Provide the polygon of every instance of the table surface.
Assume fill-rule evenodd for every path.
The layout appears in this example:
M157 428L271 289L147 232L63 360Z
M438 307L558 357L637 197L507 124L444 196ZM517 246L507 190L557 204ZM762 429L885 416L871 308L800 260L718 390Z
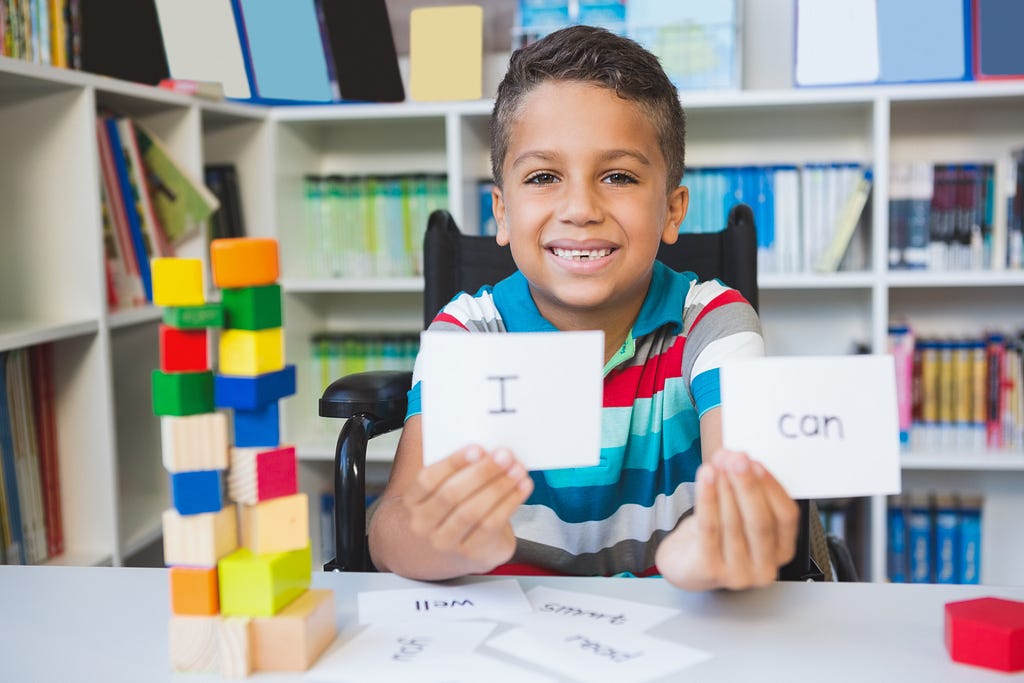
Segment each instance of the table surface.
M731 682L736 681L995 681L1024 680L1024 673L1011 675L951 662L943 643L944 603L988 595L1024 601L1024 587L810 583L778 583L763 589L741 592L685 593L658 579L519 577L523 590L539 585L603 595L675 608L681 614L650 629L649 634L713 653L713 658L664 680ZM166 629L169 613L168 582L166 569L43 567L0 566L0 681L186 681L197 683L218 679L213 676L169 672ZM420 584L387 574L316 574L312 586L334 590L340 638L346 639L358 632L356 596L359 592L413 587ZM301 675L253 674L251 681L303 680ZM477 651L524 666L528 665L482 645ZM459 581L487 581L484 576Z

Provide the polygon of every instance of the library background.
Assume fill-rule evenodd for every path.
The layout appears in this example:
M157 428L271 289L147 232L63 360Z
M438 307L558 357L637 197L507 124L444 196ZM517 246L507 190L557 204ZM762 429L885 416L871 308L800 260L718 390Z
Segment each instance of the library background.
M317 417L317 398L332 378L366 369L412 367L422 318L421 238L429 211L446 207L464 232L490 234L488 130L493 93L512 49L567 23L595 23L632 36L657 53L676 84L688 115L687 184L693 197L684 232L721 229L726 209L738 200L752 205L757 221L762 324L769 355L895 354L901 402L903 496L819 501L825 528L846 539L863 580L1020 584L1024 569L1018 520L1024 518L1023 306L1024 57L1013 41L1024 10L1009 0L860 0L839 5L821 0L726 0L719 2L488 0L473 7L442 8L443 2L308 0L278 5L240 0L0 0L0 289L0 557L7 563L161 566L161 516L171 503L161 456L161 428L149 397L162 311L152 305L149 257L175 255L208 260L209 239L221 236L273 236L280 244L286 358L297 370L297 394L281 403L282 442L297 446L300 489L309 495L314 562L331 557L331 460L339 423ZM371 490L385 482L397 435L376 439L369 456ZM458 68L436 78L446 56L456 53Z

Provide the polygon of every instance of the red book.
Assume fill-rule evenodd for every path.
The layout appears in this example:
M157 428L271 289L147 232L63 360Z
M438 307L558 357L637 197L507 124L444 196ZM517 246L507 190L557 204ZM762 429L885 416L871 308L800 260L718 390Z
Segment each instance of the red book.
M63 529L61 496L59 476L52 369L52 346L48 344L31 348L29 353L33 392L33 399L42 484L47 547L49 556L53 557L63 553Z

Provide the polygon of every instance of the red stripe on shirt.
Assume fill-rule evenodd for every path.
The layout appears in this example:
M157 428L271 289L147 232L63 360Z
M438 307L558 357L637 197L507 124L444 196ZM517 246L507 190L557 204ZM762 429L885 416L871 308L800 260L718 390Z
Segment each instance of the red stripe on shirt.
M608 375L605 382L603 406L607 408L614 407L631 407L637 399L651 398L657 393L663 391L666 379L680 377L682 373L682 360L685 337L677 336L669 349L648 359L646 363L625 368L620 371L614 371Z
M738 290L731 289L727 289L715 297L705 305L692 324L691 329L698 324L703 317L709 312L722 306L733 303L749 303Z
M450 314L443 311L434 317L434 322L442 322L456 325L467 331L469 331L465 324Z

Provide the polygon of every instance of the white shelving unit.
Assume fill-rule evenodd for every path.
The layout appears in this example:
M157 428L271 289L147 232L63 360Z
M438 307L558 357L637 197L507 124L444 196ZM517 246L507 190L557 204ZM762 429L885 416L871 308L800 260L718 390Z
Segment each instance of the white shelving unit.
M0 175L0 285L9 295L0 299L0 349L55 342L61 475L68 552L61 563L114 564L159 534L159 514L168 506L166 477L159 460L159 426L149 407L150 373L156 367L158 310L106 312L94 127L97 107L111 107L151 127L195 173L210 162L232 162L238 167L249 234L278 237L281 247L287 356L298 368L298 395L284 401L284 440L299 445L302 488L311 494L330 487L332 449L340 424L317 417L318 380L313 380L311 334L329 331L417 332L422 326L422 278L311 280L303 248L303 177L308 174L448 173L449 207L460 226L477 224L476 180L489 176L488 129L492 102L374 104L271 108L194 100L142 86L0 58L0 145L6 161ZM843 159L872 164L875 173L870 267L861 272L762 276L761 316L769 354L848 354L855 342L884 353L889 320L907 320L924 334L959 334L1024 327L1024 273L889 273L886 267L889 163L919 159L944 162L993 160L1024 144L1024 82L1006 82L683 94L688 117L687 162L692 165L824 162ZM986 583L1020 583L1024 574L1024 553L1016 527L1024 512L1024 452L913 452L904 457L904 485L907 490L972 490L984 494L983 577ZM870 503L870 579L885 577L885 499L875 497ZM369 456L384 473L395 436L377 443ZM205 258L205 243L197 238L182 253Z

